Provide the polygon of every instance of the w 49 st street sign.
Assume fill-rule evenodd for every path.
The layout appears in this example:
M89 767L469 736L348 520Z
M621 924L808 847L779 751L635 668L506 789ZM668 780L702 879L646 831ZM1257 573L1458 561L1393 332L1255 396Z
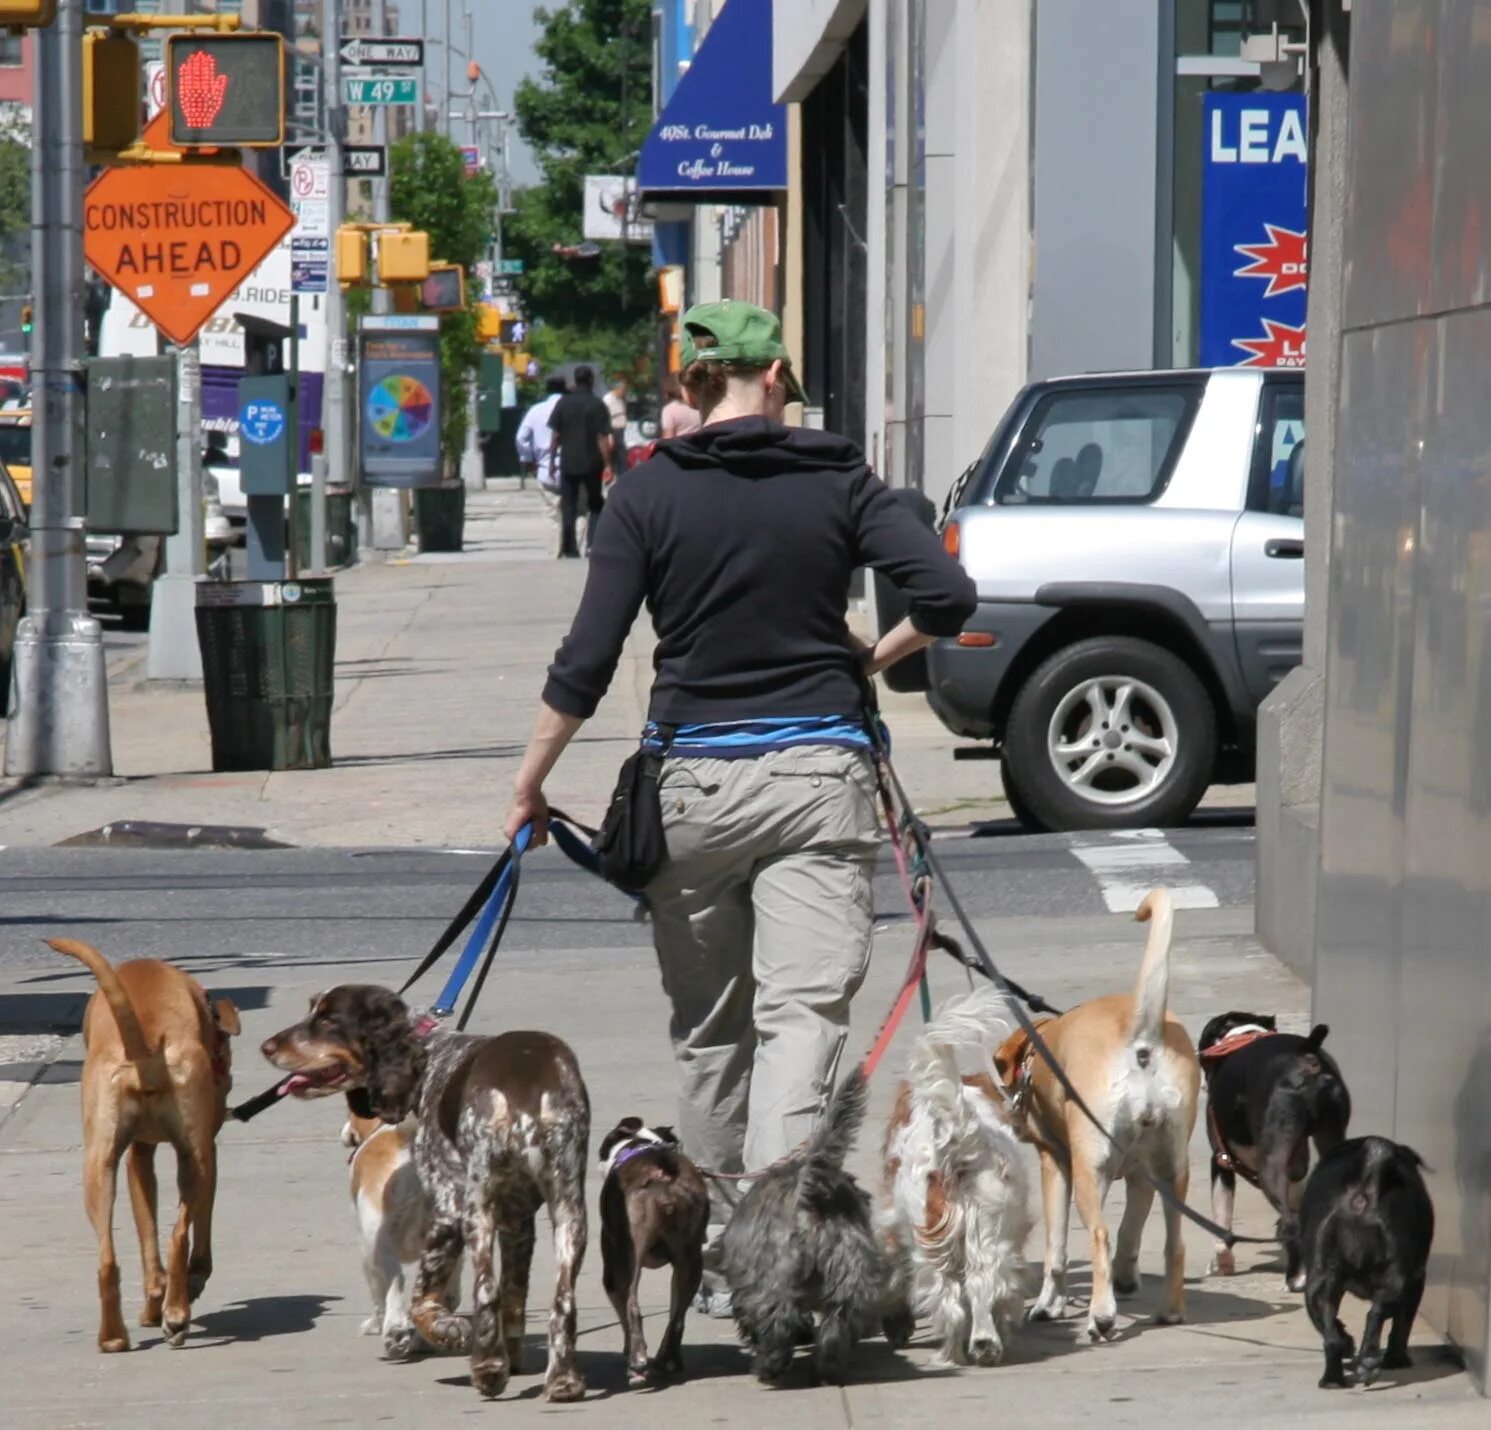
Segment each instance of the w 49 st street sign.
M345 104L360 106L379 105L383 106L402 105L418 105L420 97L419 78L369 75L345 78Z
M343 35L340 40L339 55L343 63L354 66L419 67L423 64L423 40L419 38L370 38L362 36Z

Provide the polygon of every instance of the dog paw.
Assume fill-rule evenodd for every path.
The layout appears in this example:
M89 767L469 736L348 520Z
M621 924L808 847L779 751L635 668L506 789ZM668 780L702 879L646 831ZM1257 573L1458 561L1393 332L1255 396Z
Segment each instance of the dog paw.
M1364 1388L1370 1387L1374 1382L1383 1366L1383 1359L1379 1358L1360 1358L1356 1363L1352 1379L1355 1385Z
M140 1313L138 1324L143 1327L156 1327L160 1325L162 1320L162 1302L158 1300L147 1300Z
M185 1343L189 1329L189 1319L175 1320L167 1314L164 1322L165 1342L173 1348L181 1348Z
M1414 1363L1409 1352L1389 1349L1383 1359L1382 1364L1383 1368L1391 1370L1411 1368Z
M383 1329L383 1354L386 1359L396 1361L406 1360L413 1357L419 1340L413 1325L400 1325ZM369 1323L364 1323L364 1334L372 1334L366 1328Z
M1232 1276L1237 1273L1237 1266L1235 1253L1229 1249L1216 1251L1209 1266L1209 1274Z
M916 1326L915 1317L908 1308L898 1308L882 1316L881 1331L887 1343L894 1349L902 1349L910 1342L914 1335Z
M507 1386L510 1376L510 1370L506 1363L485 1362L479 1365L473 1364L471 1371L471 1381L476 1390L484 1399L494 1399L500 1396Z
M572 1367L552 1372L545 1383L545 1398L552 1403L568 1403L580 1401L584 1396L586 1387L583 1378L577 1369Z
M971 1361L981 1367L993 1367L1002 1363L1005 1353L1005 1346L997 1338L982 1338L969 1341L969 1354Z
M1159 1325L1170 1325L1183 1324L1185 1320L1184 1308L1171 1308L1155 1313L1155 1323Z
M1095 1343L1113 1340L1117 1336L1116 1317L1109 1315L1107 1316L1093 1316L1088 1319L1087 1332L1090 1340Z
M101 1337L99 1341L99 1349L101 1353L112 1354L130 1351L130 1342L127 1335Z
M381 1310L371 1315L362 1321L359 1326L359 1335L370 1336L380 1335L383 1330L383 1316Z
M1026 1317L1027 1321L1034 1323L1039 1322L1058 1321L1064 1317L1066 1310L1066 1297L1054 1297L1048 1300L1037 1301L1029 1310Z
M648 1362L647 1373L652 1381L680 1379L684 1376L684 1367L681 1355L673 1355L655 1358Z
M1302 1270L1286 1277L1286 1289L1292 1292L1299 1293L1305 1290L1307 1282L1307 1273Z
M432 1348L443 1354L463 1355L470 1353L473 1337L470 1319L462 1316L442 1315L433 1321L425 1335Z
M515 1375L522 1375L525 1355L525 1344L522 1334L505 1339L505 1347L508 1359L510 1374Z
M1339 1370L1333 1371L1327 1370L1317 1383L1318 1388L1325 1389L1344 1388L1346 1384L1344 1374Z
M1138 1271L1123 1275L1115 1272L1113 1279L1113 1288L1115 1296L1122 1298L1132 1297L1139 1292L1141 1284L1141 1277Z
M194 1301L200 1298L210 1278L213 1269L211 1261L190 1266L188 1270L188 1299Z

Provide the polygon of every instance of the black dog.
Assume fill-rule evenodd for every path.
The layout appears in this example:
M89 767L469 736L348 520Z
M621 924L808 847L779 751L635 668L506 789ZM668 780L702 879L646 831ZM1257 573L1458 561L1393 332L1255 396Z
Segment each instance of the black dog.
M1348 1140L1323 1157L1306 1186L1300 1213L1299 1240L1306 1270L1306 1308L1324 1343L1325 1368L1320 1387L1344 1386L1343 1359L1356 1354L1354 1378L1359 1385L1370 1385L1380 1370L1411 1366L1407 1344L1425 1286L1427 1261L1434 1230L1434 1209L1420 1171L1424 1163L1413 1150L1384 1138L1366 1137ZM1359 1354L1337 1315L1345 1290L1370 1302ZM1384 1320L1393 1322L1384 1355L1380 1342Z
M1274 1016L1234 1011L1210 1019L1203 1031L1198 1048L1208 1087L1208 1133L1212 1149L1212 1218L1231 1230L1237 1172L1259 1187L1279 1216L1279 1236L1286 1248L1288 1285L1296 1291L1305 1284L1294 1247L1299 1198L1309 1167L1309 1140L1321 1156L1344 1141L1351 1112L1350 1097L1336 1062L1320 1048L1329 1028L1318 1024L1307 1037L1277 1032ZM1231 1275L1236 1268L1232 1250L1218 1241L1212 1270Z

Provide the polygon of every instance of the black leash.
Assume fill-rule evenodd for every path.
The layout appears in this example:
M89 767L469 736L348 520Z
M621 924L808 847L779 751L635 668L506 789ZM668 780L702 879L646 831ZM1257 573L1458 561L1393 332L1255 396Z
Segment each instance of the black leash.
M1003 976L980 938L932 848L930 835L914 821L908 823L918 844L918 854L942 888L976 958L978 970L1001 991L1020 1028L1070 1100L1115 1150L1122 1154L1126 1151L1085 1101L1021 1004L1021 999L1035 1007L1028 994ZM1238 1236L1193 1209L1165 1183L1142 1172L1163 1204L1230 1247L1239 1244L1277 1244L1278 1237ZM891 795L909 817L912 806L890 759L889 750L873 699L868 706L866 723L875 749L879 777L888 782ZM959 949L954 955L967 966L973 967Z
M463 1032L471 1017L512 914L518 891L522 857L531 840L531 828L527 825L515 841L506 847L414 970L397 991L401 998L455 943L461 934L474 921L485 947L474 986L454 1026ZM556 844L572 861L589 872L598 872L594 854L583 839L593 839L596 831L558 809L550 809L548 829ZM479 953L479 944L466 948L432 1009L437 1019L450 1016ZM288 1074L261 1093L231 1109L233 1119L247 1123L286 1095L294 1074ZM482 921L494 896L501 892L500 906L491 912L491 936L481 934Z

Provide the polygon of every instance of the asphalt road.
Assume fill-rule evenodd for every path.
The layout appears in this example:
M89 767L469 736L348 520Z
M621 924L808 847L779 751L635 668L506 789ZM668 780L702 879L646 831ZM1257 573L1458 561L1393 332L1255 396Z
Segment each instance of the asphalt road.
M319 978L334 983L345 965L394 984L432 942L486 869L491 854L389 850L357 851L286 850L246 852L0 848L0 974L12 992L0 996L0 1032L20 1032L41 1024L65 1029L76 1016L79 996L52 986L81 987L72 964L62 965L42 942L49 935L70 935L96 944L114 958L156 956L174 961L216 986L273 986ZM976 920L1062 920L1126 911L1153 882L1170 884L1184 907L1241 911L1252 902L1253 832L1247 827L1195 829L1169 835L1025 836L995 826L979 836L943 836L936 848L969 915ZM584 973L605 949L607 957L650 949L650 930L634 918L631 902L546 847L525 861L519 901L500 958L516 968ZM907 919L894 867L887 858L876 880L876 902L882 924Z

